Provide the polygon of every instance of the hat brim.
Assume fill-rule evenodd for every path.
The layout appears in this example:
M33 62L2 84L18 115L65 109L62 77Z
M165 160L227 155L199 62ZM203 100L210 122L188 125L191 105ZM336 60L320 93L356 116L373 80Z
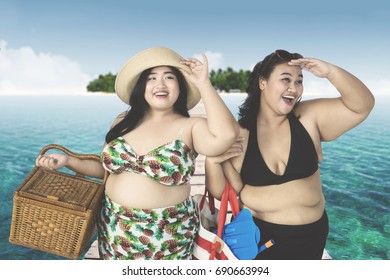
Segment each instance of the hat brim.
M154 48L150 48L140 52L128 60L117 75L115 83L115 89L116 93L121 100L127 104L129 104L131 95L141 73L147 69L159 66L170 66L190 72L191 71L189 67L180 63L181 56L169 48L161 47L156 47ZM197 88L189 80L185 78L188 93L187 100L187 109L190 110L198 103L201 97Z

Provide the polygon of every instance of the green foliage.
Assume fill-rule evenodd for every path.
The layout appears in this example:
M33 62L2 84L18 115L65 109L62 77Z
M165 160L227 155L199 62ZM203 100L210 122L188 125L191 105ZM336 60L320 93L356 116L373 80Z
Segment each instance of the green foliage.
M241 92L245 92L246 90L247 82L250 72L249 70L240 70L237 72L232 69L229 66L226 70L218 69L217 71L213 70L210 73L210 80L213 86L218 90L228 92L233 90L237 90ZM98 78L90 82L87 86L87 90L90 92L100 92L115 93L115 87L114 89L116 75L109 73L105 75L99 75Z
M217 71L213 70L210 73L210 80L214 87L219 90L228 92L232 90L238 90L241 92L246 92L247 83L250 73L249 69L245 71L241 69L238 73L231 68L229 66L225 71L218 69Z
M90 92L106 92L111 93L115 92L115 88L114 88L116 76L111 73L109 73L105 75L99 75L98 78L90 82L87 86L87 90Z

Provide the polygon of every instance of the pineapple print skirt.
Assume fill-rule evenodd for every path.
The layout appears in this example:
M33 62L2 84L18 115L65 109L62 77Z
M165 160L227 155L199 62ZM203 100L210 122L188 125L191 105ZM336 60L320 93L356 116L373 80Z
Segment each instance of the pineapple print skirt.
M98 238L100 258L108 260L114 259L125 260L191 260L194 243L199 227L199 221L195 206L191 196L183 202L171 207L152 209L147 209L131 208L117 204L106 195L98 222Z

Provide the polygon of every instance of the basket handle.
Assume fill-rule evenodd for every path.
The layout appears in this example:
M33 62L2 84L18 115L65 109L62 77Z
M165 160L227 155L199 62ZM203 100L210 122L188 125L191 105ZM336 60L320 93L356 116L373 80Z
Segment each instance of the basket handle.
M94 154L77 154L72 152L66 148L60 145L56 144L50 144L41 149L39 155L44 155L48 150L52 149L56 149L60 150L69 155L80 159L89 159L96 160L100 162L100 157Z
M86 159L95 160L99 162L100 162L100 157L94 154L77 154L62 146L57 144L50 144L44 147L43 147L39 153L39 155L44 155L48 150L52 149L56 149L60 150L68 155L75 157L79 159ZM108 175L106 171L104 175L103 182L107 181L106 180ZM76 172L76 176L83 177L86 175Z

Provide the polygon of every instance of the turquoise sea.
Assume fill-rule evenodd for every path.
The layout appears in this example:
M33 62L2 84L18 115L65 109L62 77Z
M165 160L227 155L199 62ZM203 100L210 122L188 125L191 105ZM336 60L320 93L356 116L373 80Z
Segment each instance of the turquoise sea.
M380 96L376 100L376 106L367 120L335 141L323 144L324 150L324 161L321 165L323 186L330 225L330 231L326 248L334 260L390 260L390 254L390 121L390 97ZM11 220L14 192L34 166L35 159L42 147L52 143L60 144L77 153L99 153L107 130L118 113L128 108L114 95L85 95L81 96L0 96L0 260L14 260L25 259L29 260L64 259L57 256L8 243ZM235 95L226 95L223 99L237 117L238 107L245 96Z

